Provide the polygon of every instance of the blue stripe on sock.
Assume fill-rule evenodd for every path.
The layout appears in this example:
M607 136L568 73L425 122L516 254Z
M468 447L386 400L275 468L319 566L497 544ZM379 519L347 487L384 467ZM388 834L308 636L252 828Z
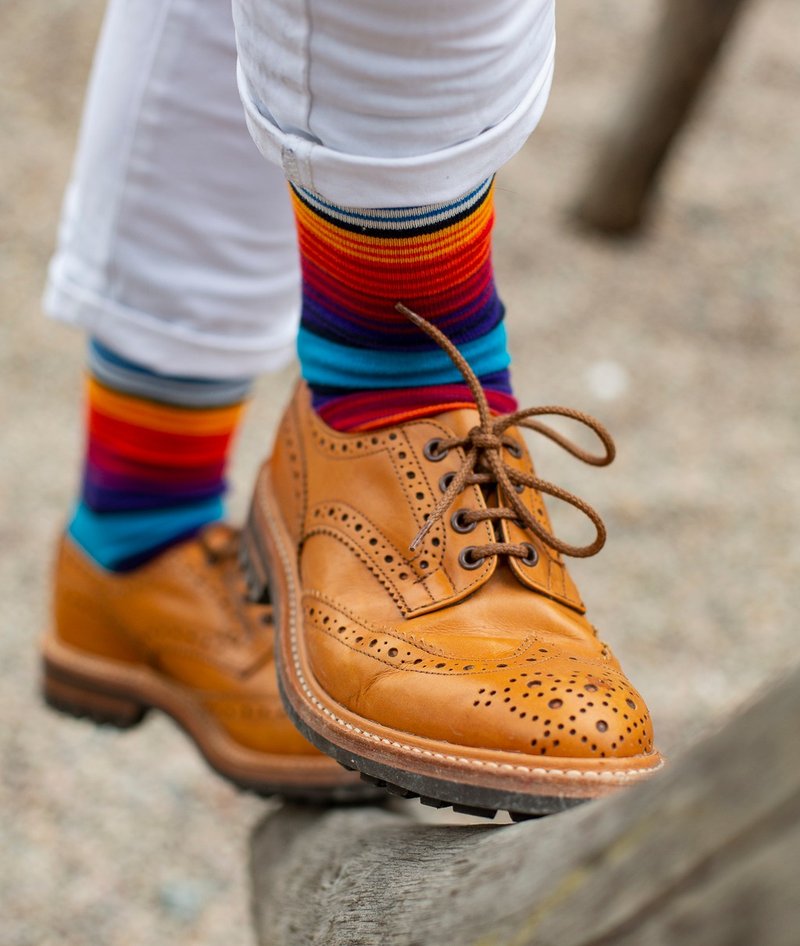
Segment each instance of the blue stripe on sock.
M414 352L392 351L374 351L342 345L316 335L301 326L298 336L298 351L304 379L312 386L332 386L357 390L383 389L454 383L462 382L462 376L442 349ZM501 322L487 334L458 346L478 377L501 371L510 365L510 357L507 350L505 325Z
M485 388L509 394L513 394L509 369L504 369L501 371L479 376L481 383ZM341 397L352 393L352 389L335 386L314 386L314 396L323 399L329 399L333 397Z
M67 532L85 552L103 567L112 571L121 570L143 560L153 551L170 545L178 537L190 535L209 523L224 518L224 502L217 497L206 501L177 506L161 510L97 513L83 502L77 504Z

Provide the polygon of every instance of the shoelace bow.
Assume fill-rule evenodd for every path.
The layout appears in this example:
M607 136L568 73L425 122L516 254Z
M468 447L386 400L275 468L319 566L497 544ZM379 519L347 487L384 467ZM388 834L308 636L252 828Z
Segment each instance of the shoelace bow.
M596 466L606 466L614 460L615 447L612 437L601 423L586 413L560 406L533 407L493 418L486 395L475 373L453 343L436 327L398 301L395 308L443 349L461 373L471 392L479 413L480 423L471 429L464 438L439 439L436 446L440 455L456 447L466 451L463 462L410 545L411 551L415 550L435 523L439 521L467 485L496 486L509 505L466 511L459 517L464 527L483 521L515 521L555 551L574 557L589 557L600 551L606 541L606 529L600 516L588 503L561 487L507 465L502 458L503 448L517 453L520 445L505 433L512 426L523 427L543 435L583 462ZM584 546L572 545L547 532L517 495L525 486L565 502L582 512L594 525L596 532L594 541ZM544 415L559 415L575 420L592 430L601 442L605 451L602 455L589 453L549 426L532 418ZM479 563L483 558L501 554L528 560L534 551L530 545L498 542L471 548L472 563Z

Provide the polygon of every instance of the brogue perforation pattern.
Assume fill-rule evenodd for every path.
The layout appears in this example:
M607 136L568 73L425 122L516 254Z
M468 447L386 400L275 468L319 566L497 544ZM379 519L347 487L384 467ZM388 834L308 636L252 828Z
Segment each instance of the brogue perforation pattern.
M405 666L416 671L446 674L459 674L488 672L509 667L509 660L518 659L516 654L501 661L488 661L469 659L457 660L429 650L398 635L372 629L345 614L339 609L316 597L305 602L305 620L352 649L376 656L380 655L384 663L401 668ZM544 658L528 658L534 661ZM542 653L550 651L543 647ZM528 650L527 643L523 649Z
M603 670L602 675L577 667L569 672L566 667L561 671L548 671L542 668L532 673L521 672L508 679L505 686L479 687L472 704L473 708L499 707L530 725L530 751L542 755L576 755L590 752L600 758L651 752L653 748L652 732L649 715L640 696L629 687L622 675Z
M314 423L311 429L311 433L317 448L325 452L332 458L346 459L378 452L386 448L388 439L385 432L373 433L365 433L361 436L354 438L352 434L344 434L338 437L336 432L330 429L323 430L318 423Z
M393 430L368 433L354 439L352 435L337 436L333 430L325 432L315 423L311 431L316 447L335 459L350 459L354 457L387 451L418 525L422 525L434 500L434 493L422 467L416 457L415 450L406 439ZM441 568L446 544L445 531L437 525L411 557L402 556L406 563L417 562L421 574L417 573L417 578L424 578Z
M297 528L301 529L306 503L306 486L302 472L301 453L302 448L297 437L292 423L285 425L282 435L289 466L290 487L300 521L292 524Z
M427 559L422 555L410 560L386 538L382 531L368 519L351 506L335 502L317 505L310 511L308 536L321 532L346 540L346 544L367 564L371 571L406 607L410 606L405 597L410 591L410 587L423 581L430 570Z
M435 501L434 491L423 467L417 457L415 449L406 436L401 436L393 431L387 435L392 448L390 452L392 462L405 492L417 526L421 527L428 518L429 512ZM441 567L444 554L445 533L440 523L436 523L414 554L425 576L431 574L436 569Z
M458 659L430 652L401 637L363 625L321 599L313 597L304 603L305 622L355 652L361 653L398 670L453 677L485 677L463 688L467 721L470 714L492 714L493 724L499 731L512 729L521 750L534 754L566 757L590 755L606 758L652 752L653 747L650 717L640 697L627 683L624 677L613 669L602 666L602 658L581 660L574 656L565 657L557 649L536 641L526 641L518 652L501 660ZM485 718L477 722L485 726Z

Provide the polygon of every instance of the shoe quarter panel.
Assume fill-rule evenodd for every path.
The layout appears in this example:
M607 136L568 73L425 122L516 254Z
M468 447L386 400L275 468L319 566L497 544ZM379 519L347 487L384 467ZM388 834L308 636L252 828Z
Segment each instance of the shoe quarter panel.
M410 546L440 494L439 481L444 471L424 458L423 445L434 437L452 437L452 430L430 422L359 434L342 434L332 430L312 415L307 426L303 443L308 501L301 541L307 544L314 536L327 535L341 544L345 553L356 557L388 589L403 614L409 616L437 608L465 596L489 578L496 564L491 559L477 569L466 570L459 565L459 555L468 545L492 541L490 526L482 522L471 536L459 535L449 528L446 520L434 524L414 551ZM470 486L470 505L481 506L482 498L479 489Z

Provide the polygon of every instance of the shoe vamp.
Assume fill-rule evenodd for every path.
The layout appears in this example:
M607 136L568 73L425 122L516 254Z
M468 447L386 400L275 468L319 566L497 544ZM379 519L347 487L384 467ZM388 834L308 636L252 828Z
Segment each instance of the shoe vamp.
M635 755L652 747L652 731L643 701L619 670L618 664L582 616L519 585L503 566L477 592L449 607L411 619L373 623L334 600L306 592L304 620L311 668L318 682L337 702L373 722L411 735L472 747L566 756L594 752L600 757Z
M430 648L459 658L463 656L510 657L521 653L534 644L547 645L550 653L562 652L600 659L606 650L585 617L560 603L520 585L505 562L499 562L492 578L470 595L449 606L404 621L399 627Z
M581 756L587 749L600 757L628 756L651 750L652 730L644 703L612 661L597 653L579 656L574 647L569 653L532 637L513 654L501 655L457 656L451 652L435 653L428 641L417 643L392 634L358 627L319 600L307 606L306 630L311 668L319 684L342 706L377 725L416 737L478 748L562 756Z

